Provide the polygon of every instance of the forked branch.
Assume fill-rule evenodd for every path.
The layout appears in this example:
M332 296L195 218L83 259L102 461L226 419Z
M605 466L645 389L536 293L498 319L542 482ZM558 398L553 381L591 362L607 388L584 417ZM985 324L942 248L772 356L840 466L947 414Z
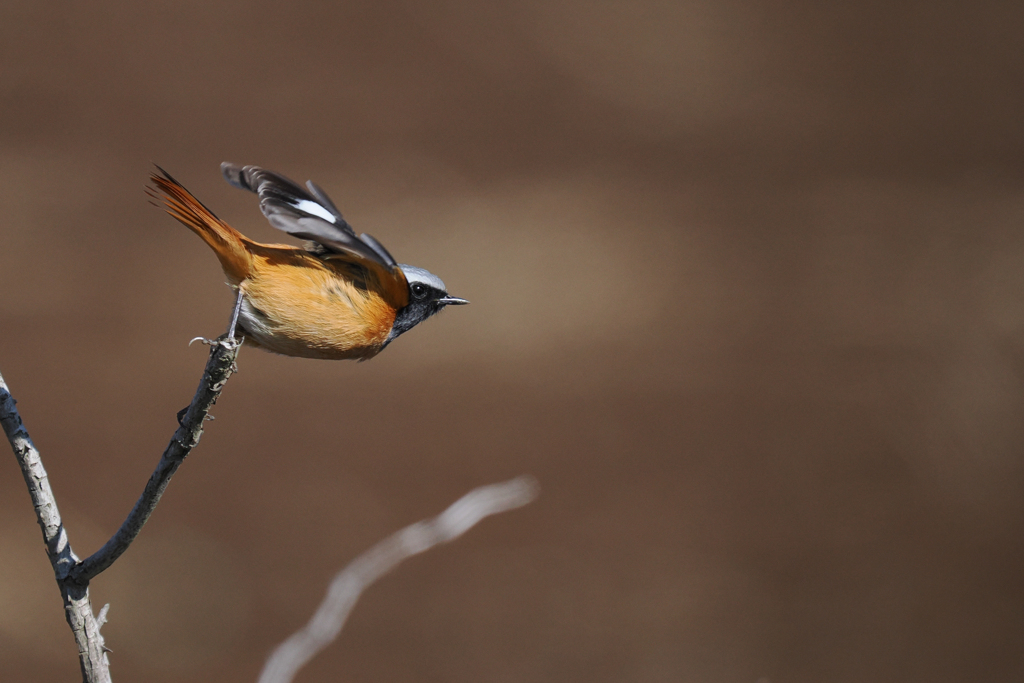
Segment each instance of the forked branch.
M242 340L226 338L213 342L209 359L195 396L181 418L179 426L161 457L142 494L120 528L101 549L72 567L68 576L68 581L83 585L110 566L128 547L137 536L155 508L174 473L201 438L204 422L230 376L236 369L235 362Z
M114 536L98 551L82 562L73 551L39 453L25 428L5 380L0 374L0 423L14 451L29 491L65 608L65 614L78 646L83 680L87 683L108 683L110 679L106 650L100 630L101 622L94 615L88 593L89 581L112 564L130 545L148 519L177 468L199 441L207 415L235 368L235 363L241 340L227 339L215 342L195 396L181 419L180 424L135 506Z

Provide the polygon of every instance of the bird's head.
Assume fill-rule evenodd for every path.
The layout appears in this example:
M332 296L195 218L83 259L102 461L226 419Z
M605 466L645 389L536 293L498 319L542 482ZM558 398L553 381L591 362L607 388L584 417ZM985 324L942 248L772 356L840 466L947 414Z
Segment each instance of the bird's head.
M388 343L397 337L438 312L448 305L462 305L470 303L465 299L451 296L447 293L445 284L440 278L424 269L403 264L398 264L409 285L409 297L408 304L397 312L392 329L386 343Z

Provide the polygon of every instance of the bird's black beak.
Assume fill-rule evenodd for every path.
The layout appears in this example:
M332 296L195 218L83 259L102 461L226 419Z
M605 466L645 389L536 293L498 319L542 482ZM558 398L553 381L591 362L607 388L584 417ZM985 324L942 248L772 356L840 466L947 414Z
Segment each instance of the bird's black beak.
M436 300L438 304L447 305L464 305L471 303L467 300L462 298L450 296L446 296Z

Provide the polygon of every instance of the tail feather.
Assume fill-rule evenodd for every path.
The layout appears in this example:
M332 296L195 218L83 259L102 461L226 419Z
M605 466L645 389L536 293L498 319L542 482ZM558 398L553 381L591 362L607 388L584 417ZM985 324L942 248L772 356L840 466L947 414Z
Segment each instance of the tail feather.
M252 256L247 247L248 240L236 230L219 219L186 189L165 171L157 165L160 174L152 173L150 179L155 187L146 188L150 196L162 202L167 213L201 237L216 254L226 275L233 284L238 284L250 275L252 268Z

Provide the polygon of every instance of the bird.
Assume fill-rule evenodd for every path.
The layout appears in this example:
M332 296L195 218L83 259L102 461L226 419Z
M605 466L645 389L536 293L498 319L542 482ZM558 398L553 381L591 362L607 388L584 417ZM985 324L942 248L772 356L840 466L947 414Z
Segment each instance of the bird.
M221 165L222 175L232 186L255 193L259 198L261 211L273 227L305 241L303 246L256 243L220 219L160 166L150 174L149 194L166 212L200 237L215 253L229 284L237 294L227 337L234 340L240 328L245 344L288 356L331 360L350 359L361 361L374 357L398 337L450 305L467 305L468 300L449 295L442 279L422 268L398 263L381 243L365 233L358 236L326 193L310 180L303 187L281 174L252 165L242 166L226 162Z

